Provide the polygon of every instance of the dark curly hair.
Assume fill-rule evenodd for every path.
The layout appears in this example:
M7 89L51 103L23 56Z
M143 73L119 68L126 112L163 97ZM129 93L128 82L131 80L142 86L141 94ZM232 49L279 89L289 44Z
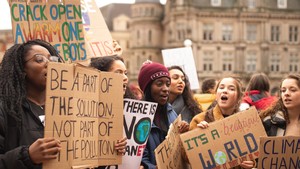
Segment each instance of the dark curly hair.
M168 67L168 69L169 71L175 69L176 69L182 72L185 78L184 77L185 86L182 95L184 102L184 103L190 111L191 113L192 111L192 116L196 116L195 115L200 113L203 111L201 110L199 104L194 100L192 91L190 87L190 83L188 77L180 66L179 66L173 65L175 66Z
M49 51L50 55L59 57L62 62L61 58L58 54L54 47L49 43L42 40L37 39L35 40L31 40L25 43L21 44L15 44L5 52L3 59L0 65L0 98L3 105L4 111L8 112L7 114L13 117L18 123L19 126L21 122L22 103L25 98L26 100L26 93L27 95L26 88L25 77L24 73L25 57L30 50L31 50L33 45L39 45L45 47Z

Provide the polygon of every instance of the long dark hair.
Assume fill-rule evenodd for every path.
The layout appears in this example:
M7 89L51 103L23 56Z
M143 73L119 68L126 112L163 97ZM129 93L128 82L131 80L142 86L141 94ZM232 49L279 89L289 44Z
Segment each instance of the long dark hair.
M281 92L279 93L280 97L276 103L260 113L260 116L262 120L266 117L274 114L278 112L278 111L282 111L285 119L287 123L290 123L290 121L287 108L285 106L282 99L282 94ZM281 83L280 87L281 89L283 80L288 79L293 79L297 81L297 85L300 89L300 75L298 74L291 74L284 78Z
M192 116L196 116L195 115L202 112L202 110L200 108L198 103L194 100L192 91L190 87L190 83L188 77L180 66L179 66L173 65L175 66L168 67L169 72L171 70L176 69L182 72L185 78L184 77L185 86L182 95L183 99L185 104L192 114Z
M269 79L267 75L263 73L257 73L252 75L247 87L246 90L248 92L252 90L256 90L260 91L260 93L264 95L265 96L266 96L266 92L269 92L270 88L270 83Z
M101 71L109 72L114 62L115 61L119 60L123 62L124 64L124 61L122 57L115 55L111 56L107 56L94 58L91 58L90 66L95 68ZM136 98L128 86L127 87L124 96L124 98L127 98L136 99Z
M44 47L49 51L50 55L60 57L54 47L49 43L42 40L35 39L37 40L31 40L25 43L21 44L15 44L5 52L3 59L0 65L0 98L4 108L8 115L13 117L18 123L19 126L21 122L22 102L26 98L27 90L26 92L25 74L24 70L25 60L24 60L28 53L32 48L32 46L37 45Z

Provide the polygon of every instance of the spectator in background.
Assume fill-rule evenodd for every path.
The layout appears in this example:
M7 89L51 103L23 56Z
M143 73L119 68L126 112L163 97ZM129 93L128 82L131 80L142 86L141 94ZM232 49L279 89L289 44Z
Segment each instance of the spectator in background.
M130 84L129 86L130 90L137 100L142 100L144 96L143 97L143 92L142 91L139 87L139 86L134 84Z
M156 111L151 129L149 136L143 155L142 162L141 161L142 168L153 169L157 168L156 164L155 155L154 151L158 145L164 141L168 131L170 125L177 117L176 113L168 102L169 92L169 87L171 82L168 70L164 65L155 62L147 61L141 68L138 78L138 82L140 87L144 94L145 101L149 101L159 103ZM181 133L187 131L189 127L188 123L183 122L178 125L179 129Z
M266 132L268 136L300 136L300 79L300 74L291 74L286 77L282 82L280 87L281 91L279 100L273 105L259 114L263 122Z
M202 89L201 94L194 94L194 99L198 102L201 107L203 111L207 110L215 100L216 99L215 90L215 89L217 82L215 79L209 78L211 79L206 79L203 81L201 89Z
M192 130L198 127L204 129L208 127L209 127L209 123L220 120L239 112L239 104L242 97L243 96L242 91L242 86L239 80L235 78L231 77L227 77L222 79L221 79L219 83L217 84L216 97L216 103L215 107L197 115L193 118L191 123L190 124L190 130ZM243 161L240 166L240 167L245 168L253 168L255 165L255 161Z
M90 66L95 68L101 71L112 72L117 73L123 76L123 92L124 98L128 98L135 99L135 97L128 87L128 83L127 70L126 66L125 66L123 58L119 56L115 55L111 56L107 56L94 58L91 59Z
M264 110L273 104L277 99L277 97L271 96L269 92L270 88L270 84L269 79L266 74L262 73L255 73L257 74L253 74L247 86L242 102L240 106L240 110L245 110L249 108L251 106L255 106L258 111L263 110Z
M172 105L173 108L178 115L181 114L182 120L187 121L189 124L193 117L201 112L202 112L198 103L194 100L192 92L190 87L190 83L188 78L187 76L182 69L178 66L172 66L168 68L170 74L171 80L170 88L169 101Z

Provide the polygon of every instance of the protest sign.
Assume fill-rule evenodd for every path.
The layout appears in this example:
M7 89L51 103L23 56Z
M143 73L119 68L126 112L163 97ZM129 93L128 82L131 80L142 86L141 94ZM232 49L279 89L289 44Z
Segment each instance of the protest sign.
M46 41L53 45L65 61L79 61L86 60L87 56L85 45L82 21L80 0L49 0L46 2L34 0L29 0L29 2L26 0L10 0L10 8L12 16L12 27L15 44L26 42L33 39L41 39Z
M81 1L82 11L82 18L84 29L87 52L88 57L97 57L114 55L115 53L113 49L113 41L111 35L104 19L101 12L97 6L94 0L83 0Z
M168 49L162 50L162 52L164 64L167 67L173 66L175 65L180 66L187 75L189 78L190 83L191 85L191 89L194 90L199 89L199 84L197 72L195 65L192 49L191 47L183 47L185 48L180 48Z
M231 168L238 165L243 161L248 160L253 160L258 158L259 152L259 136L266 136L266 133L261 121L261 120L255 107L252 107L249 109L230 116L222 120L210 123L208 128L204 129L198 128L186 133L180 135L181 139L189 160L193 169L199 168L208 169L220 169Z
M157 103L143 101L128 99L124 99L124 112L123 117L124 123L123 132L127 139L126 153L122 158L122 164L118 166L118 169L130 169L139 168L144 150L149 136L153 120L157 107Z
M123 114L123 95L122 76L115 73L103 72L89 68L72 64L48 63L46 99L45 117L45 137L53 137L59 139L61 142L62 149L57 159L43 163L43 169L63 168L65 169L83 166L95 167L101 165L121 164L121 156L117 155L117 151L114 148L115 143L122 138Z
M296 169L300 168L300 137L298 136L279 136L277 137L261 137L260 140L260 145L259 149L260 151L258 163L258 169L278 169L282 168L291 169Z
M171 124L166 138L155 150L155 155L157 166L158 168L171 169L183 169L184 163L183 164L182 153L182 144L180 140L180 136L178 125L180 123L181 119L181 115L179 115L175 121Z
M23 43L35 39L41 39L51 43L66 62L73 62L84 61L91 57L107 56L115 54L113 47L113 41L103 17L94 0L51 0L45 1L29 0L28 4L26 0L10 0L10 8L12 16L12 28L15 43Z

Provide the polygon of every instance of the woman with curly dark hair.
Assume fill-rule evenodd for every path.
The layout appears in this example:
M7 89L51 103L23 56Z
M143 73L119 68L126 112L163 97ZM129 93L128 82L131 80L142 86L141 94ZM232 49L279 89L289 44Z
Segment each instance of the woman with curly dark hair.
M57 158L60 147L60 141L53 138L43 138L44 134L44 112L46 85L47 66L49 61L59 61L60 58L53 46L46 42L41 40L33 40L22 44L16 44L6 51L0 69L0 169L7 169L15 168L22 169L32 169L41 168L41 164L45 161Z
M286 77L282 82L280 88L280 97L276 104L265 110L260 113L260 117L262 118L264 126L268 136L290 136L288 135L296 136L300 136L300 98L299 100L300 94L300 74L291 74Z
M177 114L181 114L183 120L189 123L191 123L190 122L194 116L202 112L201 107L194 99L193 96L190 86L190 83L188 77L182 69L181 67L177 66L172 66L168 68L170 74L171 80L170 88L169 101Z

